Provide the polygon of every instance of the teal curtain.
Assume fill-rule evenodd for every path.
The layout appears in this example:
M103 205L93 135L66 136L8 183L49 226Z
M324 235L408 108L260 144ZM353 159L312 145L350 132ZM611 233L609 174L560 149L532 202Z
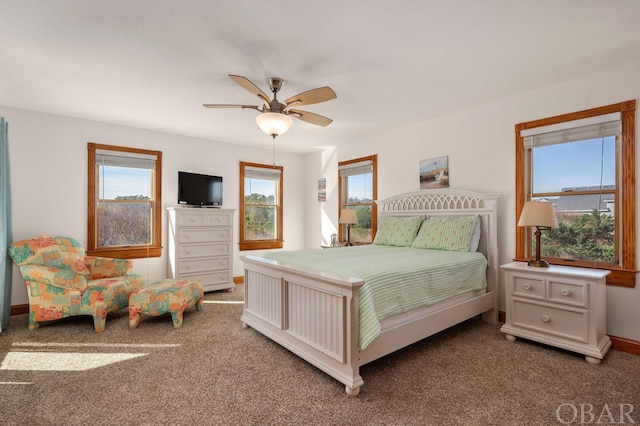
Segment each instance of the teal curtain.
M1 323L0 333L8 327L11 307L12 275L12 262L8 255L8 247L13 239L12 235L11 194L9 159L8 132L8 125L4 118L0 117L0 325Z

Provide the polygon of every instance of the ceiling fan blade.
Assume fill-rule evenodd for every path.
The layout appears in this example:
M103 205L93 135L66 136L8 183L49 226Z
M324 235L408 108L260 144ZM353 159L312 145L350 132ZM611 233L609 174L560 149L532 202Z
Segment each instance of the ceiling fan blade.
M224 104L203 104L204 107L209 108L249 108L259 110L259 107L254 105L244 105Z
M303 92L293 96L287 99L284 103L288 106L307 105L319 103L331 100L337 98L336 94L330 87L326 86L324 87L318 88Z
M292 115L297 118L304 121L320 126L325 127L332 123L332 119L316 114L304 111L298 110L289 110L290 115Z
M268 108L271 100L268 95L252 82L246 78L241 76L235 75L229 75L235 82L254 95L259 97L263 101Z

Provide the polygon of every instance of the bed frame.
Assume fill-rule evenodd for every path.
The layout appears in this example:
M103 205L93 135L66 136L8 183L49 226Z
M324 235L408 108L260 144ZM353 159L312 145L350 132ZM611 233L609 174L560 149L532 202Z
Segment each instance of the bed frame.
M245 299L242 320L244 326L253 328L341 382L349 396L357 396L363 383L358 367L482 313L483 320L496 324L498 312L498 259L496 206L498 194L483 194L465 191L446 189L408 193L377 202L380 216L389 215L461 216L478 214L481 224L481 237L479 249L488 259L486 292L467 300L444 307L436 305L416 318L398 323L386 329L365 349L360 349L358 342L358 291L365 282L361 279L340 277L336 275L289 266L276 261L248 255L240 257L244 264Z

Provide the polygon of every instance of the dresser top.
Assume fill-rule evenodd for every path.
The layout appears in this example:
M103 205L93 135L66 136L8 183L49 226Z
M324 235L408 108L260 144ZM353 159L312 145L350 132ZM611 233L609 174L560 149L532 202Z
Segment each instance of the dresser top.
M513 262L501 266L500 268L505 270L514 271L560 275L593 279L600 279L605 277L610 274L611 271L607 270L567 266L551 265L548 267L536 267L530 266L525 262Z

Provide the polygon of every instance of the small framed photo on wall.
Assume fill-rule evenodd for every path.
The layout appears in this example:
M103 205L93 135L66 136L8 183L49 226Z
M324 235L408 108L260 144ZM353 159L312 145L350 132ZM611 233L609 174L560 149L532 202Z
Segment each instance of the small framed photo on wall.
M419 175L420 189L428 189L445 188L449 187L448 155L420 161L419 168Z

